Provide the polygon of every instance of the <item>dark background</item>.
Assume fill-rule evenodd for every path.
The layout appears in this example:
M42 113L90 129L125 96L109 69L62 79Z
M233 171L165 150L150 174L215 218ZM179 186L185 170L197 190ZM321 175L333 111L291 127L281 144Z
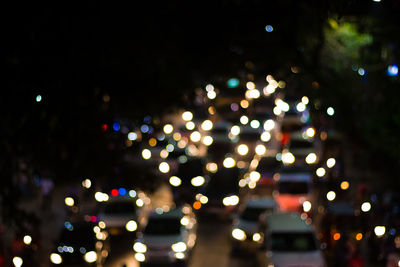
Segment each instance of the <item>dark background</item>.
M122 147L119 137L101 132L101 125L118 120L126 120L138 123L146 115L158 115L173 106L184 106L193 89L233 77L247 78L249 74L262 79L269 73L288 82L288 90L309 94L319 103L321 109L330 105L337 107L335 122L341 130L348 132L352 141L369 152L363 164L373 162L376 166L394 174L399 164L400 145L397 136L400 124L397 101L399 97L397 80L389 80L384 73L385 64L379 67L381 72L368 76L368 82L353 77L344 69L334 70L321 54L325 43L323 30L329 18L352 17L361 32L368 32L374 35L374 43L363 50L363 60L372 66L383 63L379 56L383 47L391 47L391 63L398 58L398 22L399 0L388 0L378 4L371 1L256 1L237 1L166 2L132 3L128 5L107 2L87 1L76 3L65 2L13 3L5 8L3 39L6 69L0 105L2 132L1 144L5 157L1 167L6 176L11 176L19 158L28 158L39 169L46 169L56 177L73 179L84 174L115 173L116 159ZM275 30L268 34L264 27L270 23ZM301 71L297 76L290 71L294 65ZM36 104L35 98L39 93L44 99ZM369 108L371 99L377 99L373 109ZM365 88L387 88L387 90L369 90ZM104 95L111 97L109 102L104 101Z

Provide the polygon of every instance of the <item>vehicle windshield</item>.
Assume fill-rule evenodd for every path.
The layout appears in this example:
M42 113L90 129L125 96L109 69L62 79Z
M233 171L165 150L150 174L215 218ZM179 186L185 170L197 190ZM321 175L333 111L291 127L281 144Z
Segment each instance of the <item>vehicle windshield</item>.
M204 171L204 164L202 160L200 159L193 159L179 165L178 169L177 176L184 179L186 178L187 179L191 178L197 175L203 175Z
M213 143L208 149L208 154L212 156L211 157L215 158L219 158L225 156L225 154L234 152L234 147L232 143L230 142L215 142L217 143Z
M211 174L210 180L205 189L205 194L210 198L215 197L219 198L220 197L222 198L230 194L238 194L239 186L237 180L240 174L240 170L236 167L232 168L223 168L219 169L216 173Z
M175 150L171 152L168 155L168 159L177 159L181 156L182 156L186 155L185 150Z
M279 182L278 187L279 185L279 193L282 194L307 194L309 190L307 182L303 182L286 181L282 182Z
M223 134L227 136L228 136L228 132L229 133L228 129L224 128L213 128L211 132L211 135L219 134Z
M262 158L259 162L257 167L256 170L256 171L260 172L264 172L273 171L277 169L279 165L279 162L274 158Z
M295 110L291 109L289 111L285 112L285 116L296 116L300 113L297 113Z
M59 241L59 245L64 245L76 247L85 247L86 249L90 249L94 248L95 242L95 235L93 229L94 225L90 224L72 224L68 223L68 228L64 228L61 233Z
M285 166L281 168L280 169L279 173L282 174L290 174L299 173L310 174L310 169L308 167L298 166Z
M181 227L180 219L176 218L153 218L148 221L147 227L146 225L144 232L144 233L150 235L175 235L180 233Z
M311 233L273 233L270 238L271 244L271 250L281 252L299 252L314 251L317 249L313 234Z
M240 132L239 139L242 141L255 141L260 140L260 133L258 132L242 132L241 134Z
M240 217L241 219L251 221L258 221L260 215L264 212L268 211L272 211L272 209L268 208L263 208L247 207L242 213Z
M302 149L307 148L305 149L312 148L313 148L313 143L309 141L303 140L292 140L291 142L290 140L290 145L289 149L292 148L297 148Z
M114 203L108 203L104 211L107 214L120 214L135 213L136 209L133 203L129 202L116 202Z
M283 122L281 127L281 131L284 132L290 132L301 131L303 127L303 124L301 123L285 123Z

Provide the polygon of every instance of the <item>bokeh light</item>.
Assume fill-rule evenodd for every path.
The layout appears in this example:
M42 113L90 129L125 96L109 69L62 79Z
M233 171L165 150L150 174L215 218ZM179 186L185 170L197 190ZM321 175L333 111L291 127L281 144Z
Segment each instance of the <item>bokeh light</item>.
M326 194L326 197L329 201L333 201L336 197L336 193L334 191L330 191Z

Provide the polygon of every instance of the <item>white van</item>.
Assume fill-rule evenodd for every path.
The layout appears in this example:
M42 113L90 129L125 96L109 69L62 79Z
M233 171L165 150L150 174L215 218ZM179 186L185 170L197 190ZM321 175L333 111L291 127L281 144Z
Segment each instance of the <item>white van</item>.
M264 242L257 256L258 260L259 266L268 267L276 266L283 267L303 266L312 267L322 267L326 266L323 256L315 236L315 232L312 226L307 224L297 213L274 213L268 215L265 217Z

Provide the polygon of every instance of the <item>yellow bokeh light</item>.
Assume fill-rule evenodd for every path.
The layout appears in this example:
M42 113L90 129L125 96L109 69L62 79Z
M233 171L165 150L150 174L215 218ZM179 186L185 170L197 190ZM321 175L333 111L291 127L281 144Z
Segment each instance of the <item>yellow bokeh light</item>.
M246 88L250 90L255 89L255 84L252 82L250 81L246 83Z
M340 185L341 189L343 190L347 190L349 187L349 182L347 181L342 181Z
M177 141L181 140L181 134L178 132L177 132L173 134L173 138L176 142Z
M306 135L311 138L312 137L314 137L315 133L315 129L311 127L306 130Z
M210 115L214 115L215 113L215 108L212 106L211 105L208 109L208 111Z
M193 114L189 111L185 111L182 115L182 119L186 121L188 121L192 120L193 116Z
M173 131L173 126L170 124L166 124L163 128L164 133L167 134L171 134Z
M189 130L193 130L195 127L195 123L191 121L188 121L185 125L185 127Z
M243 99L242 101L241 99L240 106L245 109L249 107L249 102L247 100Z
M333 191L329 191L326 195L326 196L329 201L333 201L336 197L336 193Z
M213 162L210 162L206 164L206 167L207 171L214 173L218 170L218 166L217 164Z
M363 237L362 233L358 233L356 236L356 240L359 241L360 241Z
M154 138L150 138L148 142L149 142L149 145L153 147L156 146L157 142L158 141Z
M226 157L228 158L225 158L223 162L223 166L226 168L232 168L236 165L236 161L231 157Z
M249 150L247 145L246 144L242 144L237 147L237 152L241 155L243 156L247 154Z

